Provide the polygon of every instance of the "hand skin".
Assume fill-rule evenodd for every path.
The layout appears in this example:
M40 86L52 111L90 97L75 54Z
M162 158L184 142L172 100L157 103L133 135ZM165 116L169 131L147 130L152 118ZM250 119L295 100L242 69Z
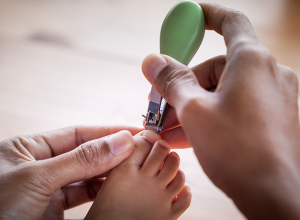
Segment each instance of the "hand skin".
M1 194L0 199L0 219L20 219L24 220L45 219L64 219L64 210L77 206L86 202L93 201L102 185L104 179L89 179L95 176L105 173L117 165L129 156L134 148L134 141L132 135L142 131L138 128L117 126L118 127L96 127L76 126L38 134L14 137L0 142L0 190Z
M226 63L225 56L221 55L213 58L191 68L191 69L198 81L201 87L209 91L215 91L217 85ZM172 145L172 149L179 149L190 148L191 146L181 126L178 121L175 109L169 105L164 123L163 129L161 133L162 139L166 141ZM144 119L143 126L145 122Z
M245 15L240 12L225 8L218 4L201 4L206 18L206 29L215 31L224 36L227 52L226 56L220 56L209 60L191 69L185 66L168 56L153 54L145 58L142 67L144 75L154 87L174 108L168 115L168 124L174 127L180 123L182 127L178 127L162 134L162 138L173 144L170 138L175 136L184 146L188 146L187 141L191 144L198 159L205 172L215 185L225 192L235 203L248 219L300 219L300 137L300 132L297 99L298 91L298 84L297 77L290 68L278 65L272 54L260 44L249 21ZM207 91L215 88L215 92Z

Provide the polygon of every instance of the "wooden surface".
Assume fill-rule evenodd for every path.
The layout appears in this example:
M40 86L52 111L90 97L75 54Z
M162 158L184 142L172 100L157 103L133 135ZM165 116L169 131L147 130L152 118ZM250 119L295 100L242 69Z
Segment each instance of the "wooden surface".
M159 51L159 30L164 17L177 0L158 1L132 0L43 0L0 0L0 140L16 135L39 132L77 124L127 124L141 126L142 120L141 114L145 113L147 106L147 96L150 89L149 83L143 78L140 68L143 58L150 53ZM300 68L300 2L296 0L271 0L259 1L217 0L216 2L242 11L247 15L253 24L259 38L275 55L279 63L290 66L299 74ZM206 219L210 220L225 219L244 219L231 201L210 182L203 172L191 149L177 151L181 157L181 168L186 174L186 182L191 185L193 196L192 205L180 219ZM225 54L226 50L222 37L210 31L206 35L202 46L191 63L193 65L220 54ZM90 205L91 203L66 211L66 218L78 218L84 216Z

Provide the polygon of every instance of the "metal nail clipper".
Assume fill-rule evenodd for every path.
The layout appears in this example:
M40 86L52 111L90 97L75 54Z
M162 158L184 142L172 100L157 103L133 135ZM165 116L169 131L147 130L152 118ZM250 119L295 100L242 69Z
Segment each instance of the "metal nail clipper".
M151 89L148 108L146 116L144 116L146 120L145 123L145 129L147 130L151 130L159 134L162 130L164 121L168 106L168 104L165 99L161 97L159 93L152 87Z
M205 30L205 19L203 11L199 4L189 0L185 0L176 4L169 12L163 22L160 35L160 53L167 55L175 59L185 65L187 65L194 56L200 46L204 36ZM151 89L147 114L144 116L146 120L145 125L145 130L151 130L159 134L162 131L165 118L167 112L168 104L164 98L152 87Z

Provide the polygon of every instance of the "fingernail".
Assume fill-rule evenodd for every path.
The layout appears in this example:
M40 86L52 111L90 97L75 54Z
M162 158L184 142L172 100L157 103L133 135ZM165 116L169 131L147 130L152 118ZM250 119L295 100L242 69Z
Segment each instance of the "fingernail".
M144 132L142 136L146 139L151 143L153 144L157 141L161 139L160 135L152 131L148 130L144 131Z
M155 54L149 54L144 60L142 66L142 70L143 72L152 83L156 78L159 73L166 67L168 63L167 62L161 55Z
M107 141L111 150L111 153L115 156L117 156L123 153L129 149L133 144L133 138L130 132L128 131L121 131L119 132L114 134L107 137Z
M143 136L143 135L145 131L146 130L144 130L140 132L135 135L136 136Z

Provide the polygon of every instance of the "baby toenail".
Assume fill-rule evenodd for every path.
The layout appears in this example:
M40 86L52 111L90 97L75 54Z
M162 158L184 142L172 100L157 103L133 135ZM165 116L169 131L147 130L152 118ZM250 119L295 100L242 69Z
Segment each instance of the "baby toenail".
M158 143L160 145L166 148L169 148L170 146L167 142L163 140L159 140Z
M143 136L143 135L145 131L145 130L142 131L136 134L136 136Z
M143 134L142 136L146 139L151 143L153 144L157 141L161 139L160 135L152 131L148 130L146 130Z

